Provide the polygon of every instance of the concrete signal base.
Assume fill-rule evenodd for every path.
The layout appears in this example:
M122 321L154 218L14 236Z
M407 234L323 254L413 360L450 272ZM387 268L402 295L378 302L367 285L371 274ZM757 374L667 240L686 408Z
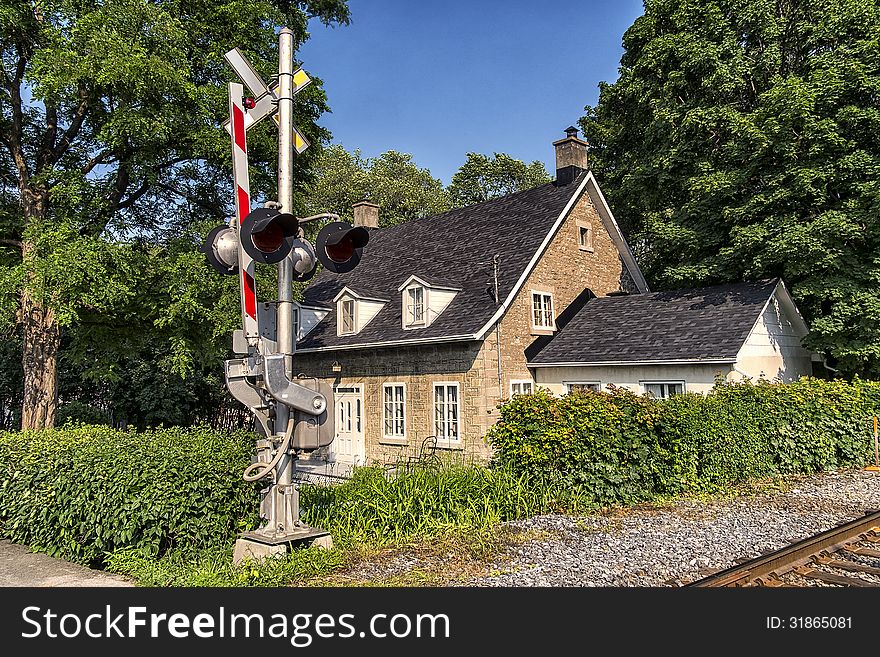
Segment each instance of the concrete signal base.
M233 555L233 564L238 565L248 560L257 562L267 558L282 558L297 547L308 547L313 546L325 549L331 549L333 545L332 536L326 530L310 529L281 537L268 537L257 532L245 532L235 543Z

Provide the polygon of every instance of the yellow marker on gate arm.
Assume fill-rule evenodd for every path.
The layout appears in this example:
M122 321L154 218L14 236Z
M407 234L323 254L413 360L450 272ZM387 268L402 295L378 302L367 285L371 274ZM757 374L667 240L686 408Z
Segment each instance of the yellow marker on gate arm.
M878 418L876 415L873 417L874 439L875 465L866 467L864 470L876 472L880 472L880 449L878 449Z

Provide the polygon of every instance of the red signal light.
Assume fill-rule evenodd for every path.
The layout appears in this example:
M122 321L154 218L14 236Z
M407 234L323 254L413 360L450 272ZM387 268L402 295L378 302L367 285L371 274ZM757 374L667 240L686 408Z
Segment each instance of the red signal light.
M242 222L239 232L240 236L241 246L247 254L256 261L263 264L275 264L284 258L291 250L293 240L296 236L298 231L298 220L291 214L281 213L274 209L264 208L256 208L248 214Z
M354 246L350 238L345 238L335 245L325 244L325 251L330 259L338 263L343 263L348 261L352 256L354 252Z
M277 251L285 242L285 236L283 228L276 222L271 222L262 231L252 233L252 240L255 247L265 253L271 253Z
M253 98L245 97L242 101L245 108L249 110L255 108L256 104L255 100Z

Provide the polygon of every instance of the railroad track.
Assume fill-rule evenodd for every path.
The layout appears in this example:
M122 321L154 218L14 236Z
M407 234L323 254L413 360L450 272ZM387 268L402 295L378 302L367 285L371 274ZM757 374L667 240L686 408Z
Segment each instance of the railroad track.
M753 586L776 587L880 587L880 511L866 513L863 517L795 543L781 549L737 565L686 585L694 587L748 587Z

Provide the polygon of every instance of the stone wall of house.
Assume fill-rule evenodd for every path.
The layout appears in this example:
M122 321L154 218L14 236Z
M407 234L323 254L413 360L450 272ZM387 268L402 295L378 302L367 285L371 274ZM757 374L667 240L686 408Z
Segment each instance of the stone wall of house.
M634 286L615 246L588 194L584 193L562 225L502 320L500 328L504 387L505 396L510 395L510 381L533 379L526 365L525 350L536 338L553 332L532 328L532 291L549 292L553 294L554 312L557 316L587 287L597 296L604 296L611 292ZM580 247L579 230L582 225L592 228L592 251L584 250ZM495 338L493 330L486 340L494 351ZM494 389L498 391L496 370Z
M295 356L295 372L323 379L333 386L360 386L363 392L364 408L364 437L367 463L381 462L388 463L417 453L425 437L435 434L433 400L435 382L459 383L459 417L461 425L461 442L449 445L446 450L468 460L486 460L489 452L481 438L488 427L484 378L485 360L481 342L460 342L445 344L395 348L342 350L329 353L300 353ZM388 439L384 436L383 411L383 385L402 382L405 386L406 440ZM339 373L331 372L334 360L342 366Z

